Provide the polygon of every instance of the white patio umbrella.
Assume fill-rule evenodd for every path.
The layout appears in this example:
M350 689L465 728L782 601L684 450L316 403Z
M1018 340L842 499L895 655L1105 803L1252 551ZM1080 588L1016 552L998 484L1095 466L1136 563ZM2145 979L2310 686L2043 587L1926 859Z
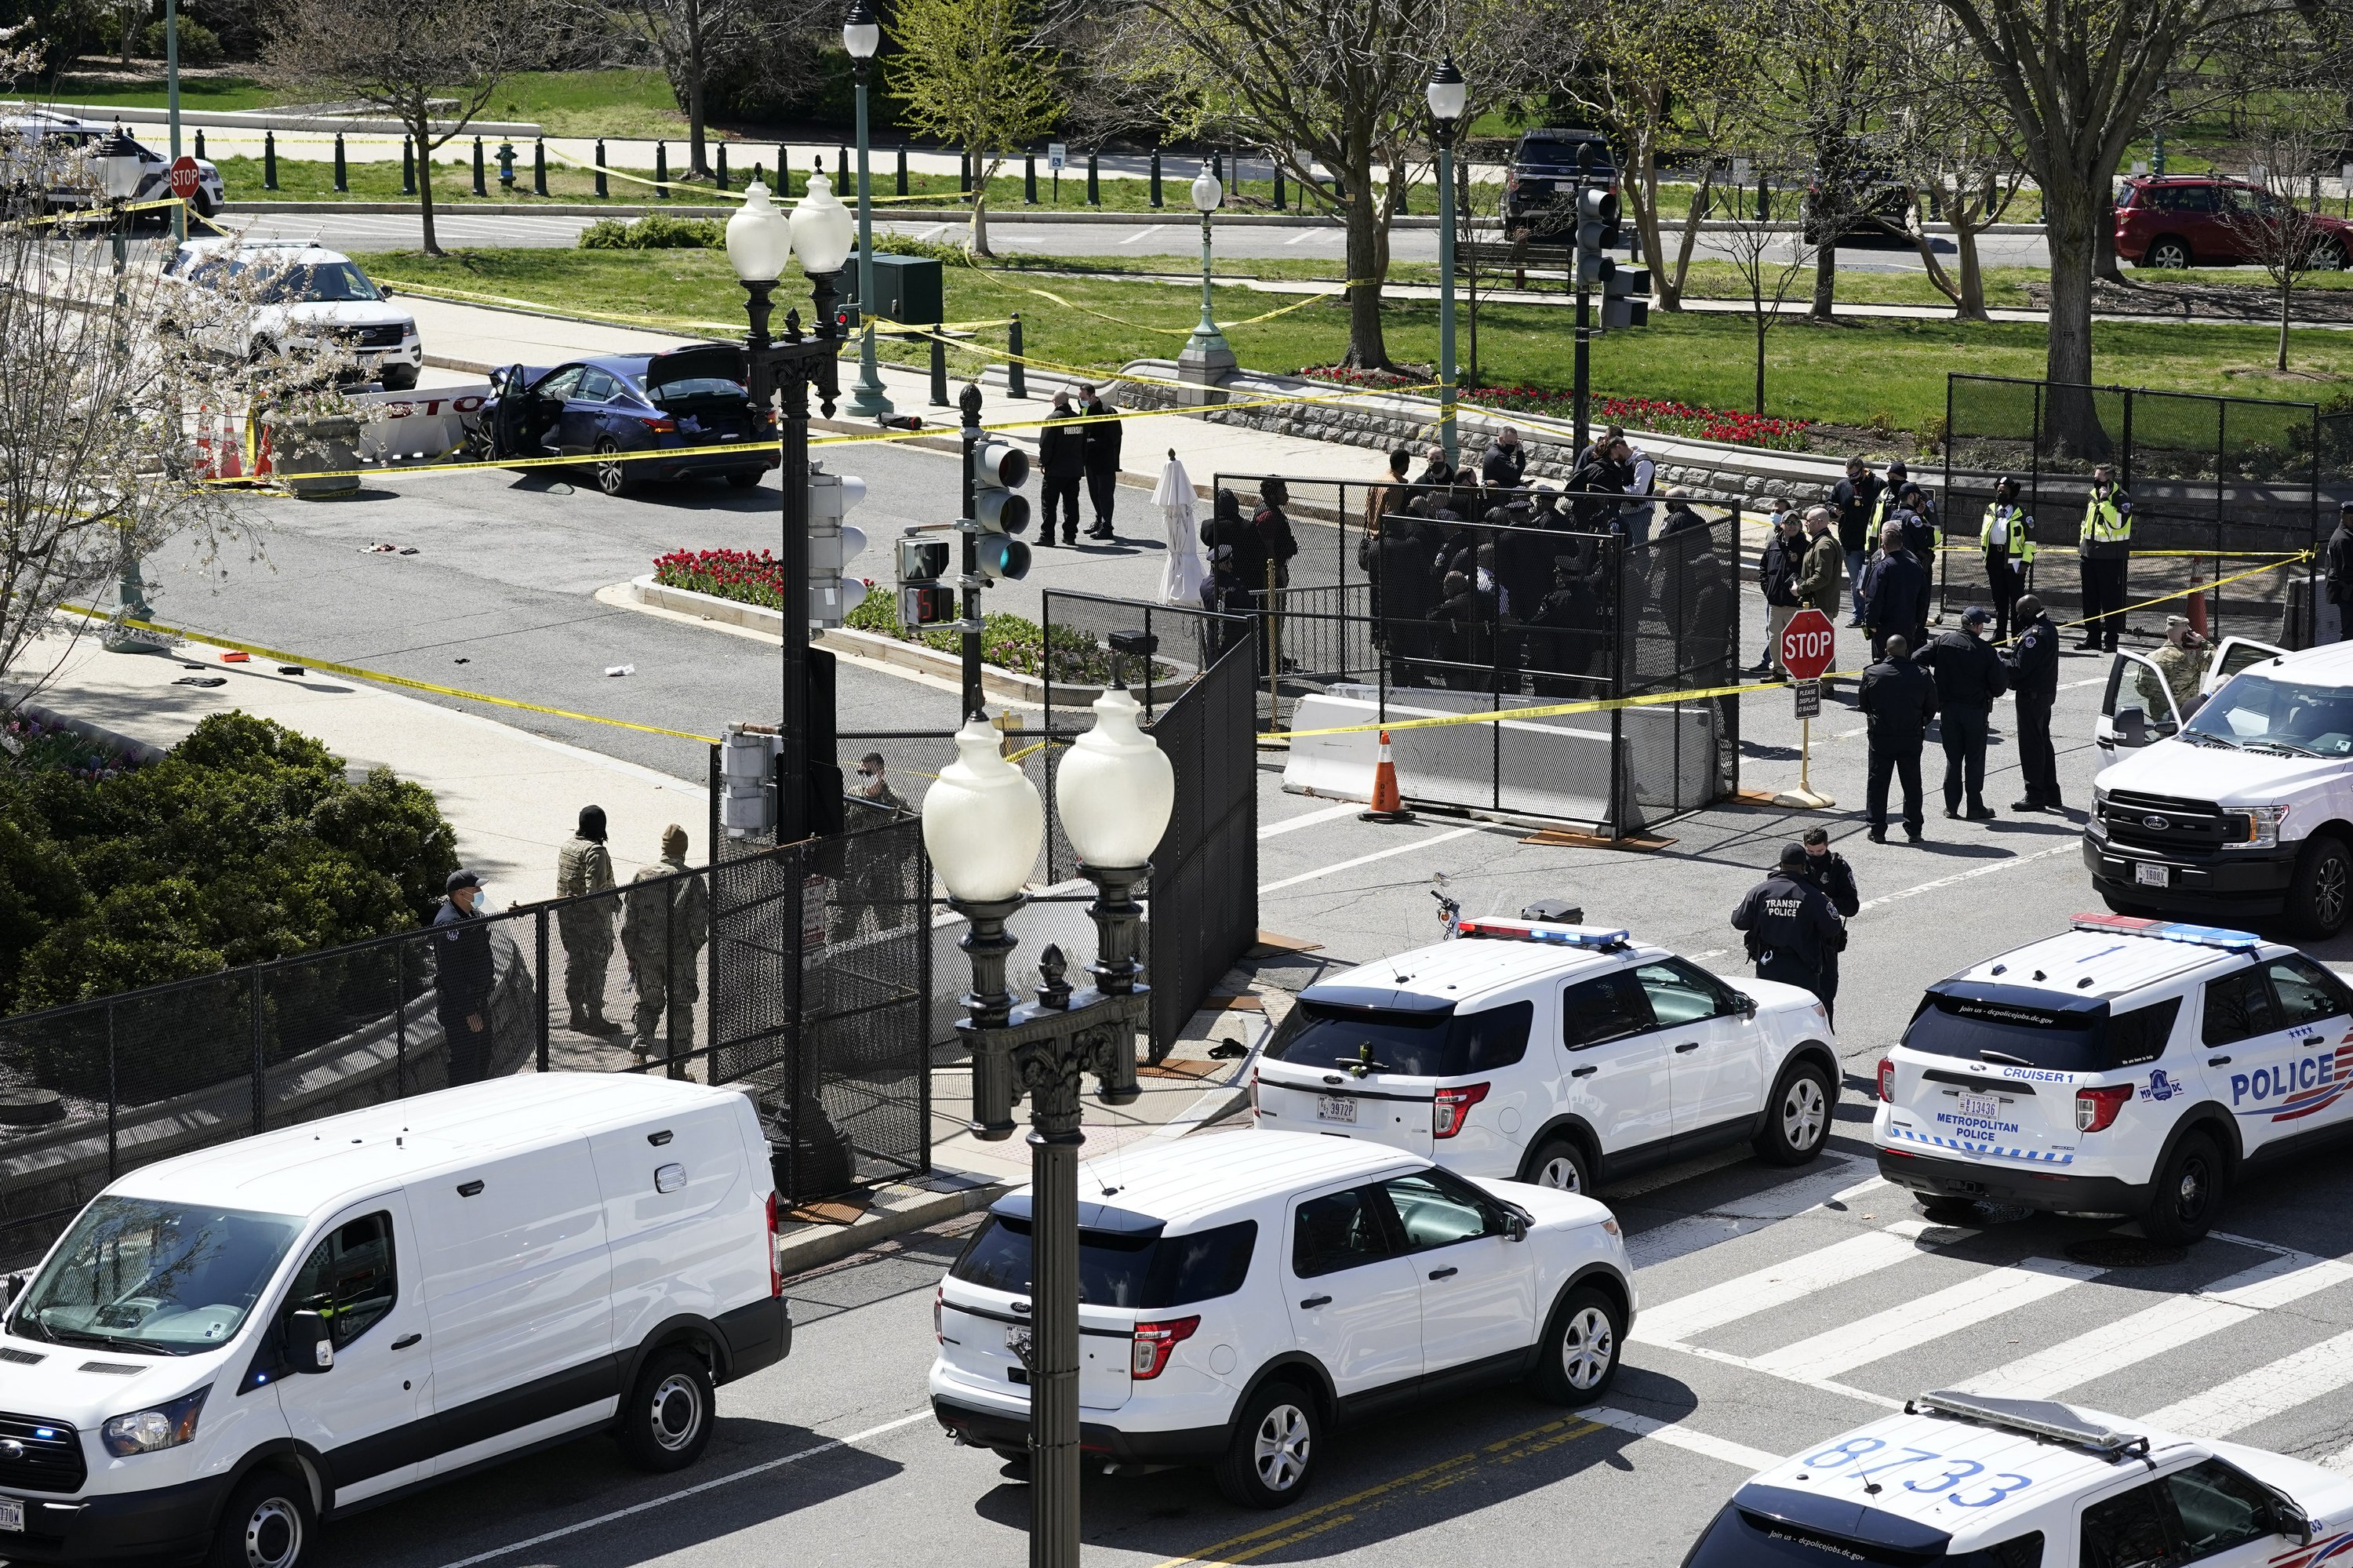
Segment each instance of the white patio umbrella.
M1192 482L1172 448L1152 501L1162 509L1166 536L1166 549L1160 596L1163 602L1198 608L1200 604L1199 592L1207 572L1198 550L1195 517L1195 495Z

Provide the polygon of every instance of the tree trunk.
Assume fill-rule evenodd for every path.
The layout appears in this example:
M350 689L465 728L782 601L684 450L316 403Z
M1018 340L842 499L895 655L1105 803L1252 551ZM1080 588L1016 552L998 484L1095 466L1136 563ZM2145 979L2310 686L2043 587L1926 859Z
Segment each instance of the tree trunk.
M2088 388L2093 370L2091 290L2097 249L2095 224L2106 207L2104 192L2070 180L2042 185L2046 240L2050 260L2050 317L2047 335L2046 378L2051 384L2047 418L2048 436L2055 450L2073 459L2094 462L2106 457L2111 442L2099 423L2096 405Z
M2288 369L2288 350L2292 297L2295 274L2291 270L2284 270L2281 281L2281 304L2276 359L2276 369L2284 375Z
M1767 324L1759 287L1752 281L1752 314L1755 340L1755 413L1761 418L1766 412L1766 344Z
M705 74L700 50L698 47L690 55L687 111L690 123L690 177L710 178L712 172L707 153Z
M2106 181L2103 180L2098 196L2094 232L2095 249L2094 273L2098 278L2119 283L2124 282L2114 244L2115 219L2113 193Z
M970 226L970 252L976 257L990 257L994 254L989 248L987 226L986 208L987 181L976 180L973 211Z
M426 255L438 257L443 255L436 235L431 172L431 150L437 145L429 140L429 122L422 111L407 126L417 152L417 181L420 207L422 250Z
M1968 208L1957 205L1954 210L1954 227L1960 295L1957 302L1957 315L1962 320L1989 321L1984 294L1981 262L1976 240L1979 230Z
M1704 167L1682 228L1678 249L1672 270L1662 269L1655 253L1652 263L1655 297L1660 310L1681 311L1684 286L1700 227L1712 196L1712 167Z
M1826 322L1833 319L1837 261L1836 229L1834 224L1829 232L1832 235L1818 249L1812 300L1809 313L1810 319Z
M1345 187L1345 250L1348 280L1357 285L1349 289L1350 342L1344 364L1351 368L1388 368L1380 304L1385 269L1367 156L1350 158L1341 172Z

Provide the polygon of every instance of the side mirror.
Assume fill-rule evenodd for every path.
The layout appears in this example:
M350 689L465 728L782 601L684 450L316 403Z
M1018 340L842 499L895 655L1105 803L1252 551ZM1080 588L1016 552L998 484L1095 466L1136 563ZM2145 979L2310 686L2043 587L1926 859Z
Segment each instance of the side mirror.
M1528 1222L1525 1215L1515 1212L1506 1212L1504 1220L1503 1233L1506 1240L1514 1244L1525 1241L1528 1234Z
M2150 744L2146 711L2141 706L2134 705L2119 708L2114 716L2114 728L2117 744L2130 747L2142 747Z
M380 295L388 300L396 294L396 289L391 285L379 283L378 287Z
M1742 992L1739 998L1739 1012L1745 1018L1754 1018L1759 1010L1759 1004L1754 996Z
M288 1357L292 1371L301 1373L321 1373L331 1370L334 1363L334 1351L330 1328L324 1317L315 1310L299 1310L290 1316L286 1331Z

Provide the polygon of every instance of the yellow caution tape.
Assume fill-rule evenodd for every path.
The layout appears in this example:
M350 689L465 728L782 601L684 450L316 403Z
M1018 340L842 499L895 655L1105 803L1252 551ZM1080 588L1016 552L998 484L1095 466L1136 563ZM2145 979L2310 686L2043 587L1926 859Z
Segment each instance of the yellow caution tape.
M344 664L128 617L118 620L103 610L68 603L60 607L69 612L126 627L355 679L513 709L670 737L717 745L715 737L515 700Z
M2105 616L2062 623L2062 629L2084 626L2094 620L2105 620L2125 615L2134 610L2201 595L2211 589L2310 559L2313 552L2304 550L2284 560L2275 561L2269 565L2162 595L2108 612Z

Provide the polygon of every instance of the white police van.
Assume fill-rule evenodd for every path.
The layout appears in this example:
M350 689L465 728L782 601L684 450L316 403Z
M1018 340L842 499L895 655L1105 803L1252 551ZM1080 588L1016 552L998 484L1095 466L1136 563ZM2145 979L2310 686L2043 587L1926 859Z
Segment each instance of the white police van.
M1810 992L1778 982L1723 977L1616 928L1486 916L1460 922L1460 938L1379 960L1306 988L1261 1052L1252 1087L1258 1126L1373 1139L1408 1150L1466 1175L1511 1179L1576 1191L1717 1143L1749 1140L1765 1160L1793 1166L1818 1157L1831 1129L1841 1075L1825 1010Z
M2317 1465L2232 1444L2202 1442L2069 1404L1938 1391L1908 1402L1904 1411L1804 1450L1743 1484L1684 1559L1684 1568L1847 1568L1853 1563L1916 1565L1920 1568L2142 1568L2194 1563L2212 1568L2296 1567L2353 1559L2353 1481Z
M2137 654L2116 654L2094 738L2103 768L2096 777L2082 853L2099 894L2114 911L2245 924L2282 916L2304 938L2333 938L2353 915L2353 644L2337 644L2295 652L2232 637L2213 650L2196 704L2184 713L2155 667Z
M2353 987L2295 948L2229 929L2111 915L2082 915L2070 929L1975 965L1929 988L1901 1040L1878 1065L1873 1141L1882 1175L1920 1195L1933 1217L1959 1219L1979 1199L2063 1213L2137 1215L2150 1238L2179 1245L2204 1235L2241 1169L2344 1133L2353 1107Z
M1102 1155L1084 1168L1079 1212L1081 1442L1113 1468L1206 1463L1234 1503L1269 1509L1295 1501L1320 1466L1328 1431L1409 1402L1516 1377L1555 1404L1588 1404L1609 1389L1639 1301L1621 1236L1610 1212L1590 1198L1502 1181L1471 1181L1379 1143L1239 1130ZM1032 1343L1030 1194L1026 1188L997 1202L937 1290L930 1391L935 1416L953 1437L1018 1460L1027 1457Z

